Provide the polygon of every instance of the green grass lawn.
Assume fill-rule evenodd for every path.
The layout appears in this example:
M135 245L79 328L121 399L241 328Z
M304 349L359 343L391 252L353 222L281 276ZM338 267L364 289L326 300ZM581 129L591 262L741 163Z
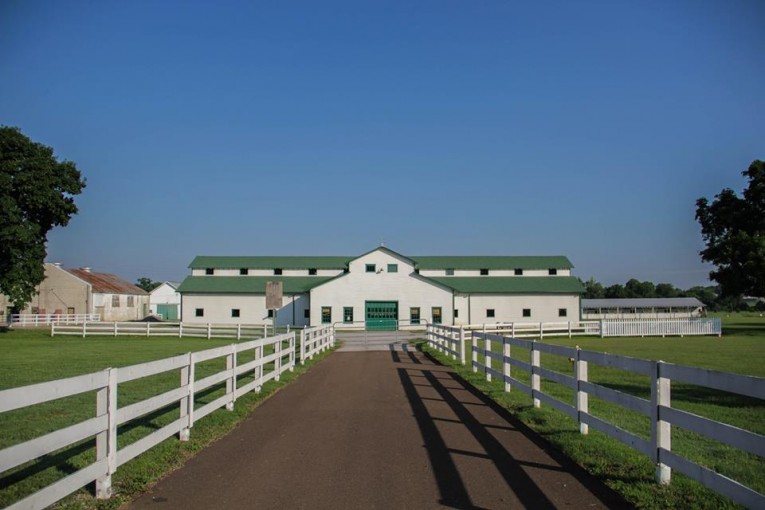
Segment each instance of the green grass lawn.
M509 409L558 448L620 492L639 508L737 508L732 502L705 489L695 482L675 472L670 487L659 487L654 481L654 466L647 457L592 429L588 436L579 435L577 422L548 407L534 408L528 396L517 390L505 393L500 382L487 383L483 374L474 374L469 367L455 366L461 376ZM765 373L765 320L756 314L732 314L723 317L723 337L611 338L545 338L543 342L615 354L762 377ZM765 492L765 463L763 459L677 427L672 428L672 448L676 453L747 485L760 492ZM761 434L765 434L765 401L675 382L672 386L672 406ZM650 421L648 417L591 396L589 400L590 413L646 439L650 438ZM589 381L650 400L649 378L589 363ZM542 353L541 366L573 376L573 367L567 358ZM570 404L575 403L573 390L543 378L542 391ZM528 350L512 347L512 357L527 362L531 356ZM530 378L527 372L513 368L513 377L529 385ZM453 361L424 346L442 362L454 365ZM496 360L493 368L501 370ZM492 350L500 351L498 343Z
M121 367L230 344L232 339L157 338L135 337L50 337L46 330L14 330L0 334L0 389L4 389L94 372L111 367ZM306 369L298 366L294 373L283 374L280 382L273 381L266 384L260 394L250 392L238 398L234 411L218 410L194 424L189 442L183 443L175 439L169 439L119 468L113 478L115 497L106 501L96 501L92 496L92 487L78 492L56 506L63 508L116 508L131 497L142 492L154 481L169 471L178 467L196 451L228 432L267 396L299 375ZM0 414L0 449L78 422L95 415L95 392L89 392L39 405ZM0 507L4 507L89 464L95 459L94 440L87 440L0 474ZM179 386L180 374L175 370L119 385L118 407L138 401ZM175 420L179 414L179 405L174 405L119 427L118 442L121 448ZM196 380L221 370L226 366L223 358L197 364ZM225 393L225 383L196 394L195 404L197 408ZM254 358L250 350L237 356L240 365ZM238 388L254 379L252 374L243 374L237 382Z

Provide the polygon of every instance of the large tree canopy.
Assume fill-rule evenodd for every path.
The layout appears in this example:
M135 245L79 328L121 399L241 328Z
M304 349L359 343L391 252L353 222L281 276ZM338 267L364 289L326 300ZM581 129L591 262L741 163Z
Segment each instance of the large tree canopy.
M765 162L756 159L743 174L750 181L741 198L730 188L723 189L710 205L706 198L699 198L696 203L696 218L700 224L706 247L700 254L702 259L715 265L716 269L710 272L710 278L719 283L722 295L731 297L746 294L765 297Z
M44 279L44 260L46 256L47 233L55 226L65 226L77 211L73 196L79 194L86 185L73 162L67 161L57 162L52 148L32 141L17 128L0 126L0 293L5 294L16 307L22 308L31 300L36 288Z

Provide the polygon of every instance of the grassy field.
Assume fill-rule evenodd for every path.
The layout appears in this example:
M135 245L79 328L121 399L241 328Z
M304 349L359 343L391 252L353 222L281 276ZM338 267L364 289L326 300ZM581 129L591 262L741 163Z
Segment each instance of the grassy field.
M654 482L654 466L647 457L592 429L588 436L580 436L577 423L561 413L544 406L538 409L531 406L530 398L520 391L504 392L502 383L487 383L482 374L474 374L470 368L455 366L461 376L509 409L558 448L624 495L631 502L641 508L737 508L732 502L705 489L694 481L674 472L671 486L661 487ZM544 342L645 359L657 360L763 377L765 372L765 320L757 314L737 314L724 317L724 337L646 338L545 338ZM765 463L761 458L673 426L672 450L689 459L745 484L760 492L765 492ZM672 406L765 435L765 402L690 385L675 383L672 387ZM650 421L647 417L591 396L589 400L590 413L646 439L650 438ZM650 400L649 381L647 377L598 366L590 363L589 381ZM541 390L567 403L574 404L573 390L543 378ZM542 353L542 367L573 375L573 368L568 359ZM528 350L513 348L511 357L528 362L530 355ZM513 376L528 385L530 379L527 372L514 369ZM455 363L427 347L422 347L447 365Z
M61 337L51 338L45 330L16 330L0 334L0 390L98 371L105 368L125 366L230 344L233 340L129 337ZM59 508L105 509L114 508L147 489L156 480L166 473L180 466L196 451L219 438L230 430L267 396L291 381L306 369L298 367L294 373L285 373L279 382L268 382L259 394L251 392L238 398L233 412L219 410L194 424L189 443L170 439L119 468L113 479L115 497L106 501L97 501L92 496L92 487L81 491L61 502ZM91 392L0 415L0 449L78 422L93 416L95 412L95 393ZM91 439L0 474L0 507L4 507L92 462L95 458L94 443ZM178 386L180 377L176 370L120 385L118 398L120 407ZM131 443L178 418L179 408L175 405L119 428L118 442L120 447ZM224 369L225 362L220 359L197 365L196 380ZM213 400L225 392L223 384L196 395L196 407ZM252 380L252 375L241 376L237 384L241 386ZM240 364L252 360L252 354L238 356Z

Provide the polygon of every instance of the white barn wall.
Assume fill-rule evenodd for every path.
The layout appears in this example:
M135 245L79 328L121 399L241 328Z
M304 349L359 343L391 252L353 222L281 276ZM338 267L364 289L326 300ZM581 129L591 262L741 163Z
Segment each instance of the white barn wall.
M226 295L192 294L184 293L182 303L182 321L190 323L243 324L273 324L273 320L269 318L264 294L236 294ZM308 321L305 317L305 310L309 309L309 297L305 294L290 296L285 295L282 302L283 306L276 313L276 325L302 327L308 325ZM204 317L196 317L195 312L197 308L204 309ZM240 317L236 318L231 316L232 309L240 309ZM293 308L295 321L293 323Z
M563 322L579 320L579 295L545 294L535 295L531 294L519 295L472 294L469 299L470 303L470 321L474 324L501 322ZM559 308L567 309L567 317L559 317L558 312ZM489 318L486 313L487 309L495 309L495 318ZM523 317L523 308L531 309L531 317Z
M428 269L426 270L420 270L420 275L428 277L442 277L446 276L463 277L501 277L516 276L514 270L490 269L488 275L481 275L480 269L462 270L455 269L453 275L447 275L445 269ZM549 269L537 270L532 270L524 269L523 274L518 277L529 276L549 276ZM570 276L570 269L565 269L557 268L556 276Z
M403 257L397 257L386 251L376 250L350 262L348 274L312 289L311 294L311 324L316 325L321 324L321 308L327 306L332 307L332 322L343 322L343 307L352 306L354 311L354 321L365 321L365 301L398 301L398 318L408 324L410 316L410 307L420 307L420 319L431 323L432 307L442 307L442 323L451 325L453 304L451 291L420 278L414 271L413 265ZM390 274L387 270L387 264L398 264L398 272ZM366 264L375 264L379 272L366 273Z

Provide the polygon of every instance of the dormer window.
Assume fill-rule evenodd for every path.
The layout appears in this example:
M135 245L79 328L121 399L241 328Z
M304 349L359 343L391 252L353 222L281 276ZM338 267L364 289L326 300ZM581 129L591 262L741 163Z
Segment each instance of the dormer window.
M448 276L453 276L454 274L454 269L452 268L448 268L445 270L445 274Z
M205 274L208 275L214 275L214 268L206 268L205 270Z
M548 269L548 274L551 275L557 275L557 269L553 268L549 268L551 269Z
M519 276L523 275L523 269L519 268L516 268L514 271L514 275Z
M489 275L489 269L483 268L485 269L480 269L480 275L485 276Z
M249 273L249 272L248 268L240 268L239 273L241 275L248 275Z
M309 268L308 270L308 274L311 275L317 275L317 269L315 268Z
M274 275L281 275L283 274L283 270L280 268L275 268L274 271Z

